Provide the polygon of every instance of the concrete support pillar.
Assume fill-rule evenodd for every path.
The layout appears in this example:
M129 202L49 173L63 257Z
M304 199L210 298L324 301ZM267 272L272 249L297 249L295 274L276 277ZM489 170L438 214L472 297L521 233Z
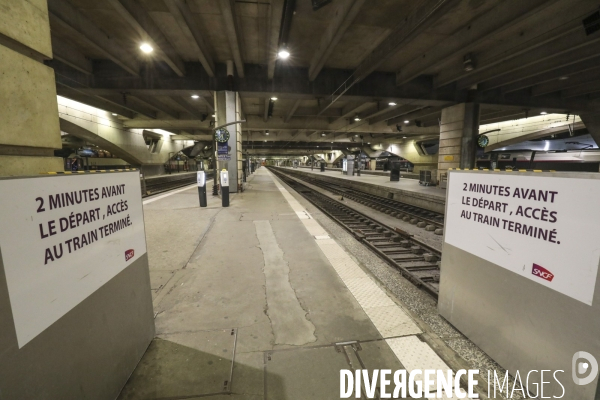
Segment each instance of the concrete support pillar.
M5 0L4 9L0 14L0 105L0 176L35 175L44 172L63 170L63 160L54 156L54 150L62 147L61 142L54 70L44 65L43 61L52 58L49 20L46 0Z
M230 183L229 192L234 193L242 190L243 181L242 144L242 137L241 124L235 124L224 127L229 131L230 135L228 144L230 161L219 161L217 164L219 170L226 168L229 172L229 179ZM241 111L240 98L238 92L226 91L215 92L215 104L216 126L220 126L232 122L241 120Z
M442 114L440 132L440 141L438 161L438 181L440 173L446 172L449 168L472 168L475 166L480 109L479 104L475 103L463 103L443 109Z

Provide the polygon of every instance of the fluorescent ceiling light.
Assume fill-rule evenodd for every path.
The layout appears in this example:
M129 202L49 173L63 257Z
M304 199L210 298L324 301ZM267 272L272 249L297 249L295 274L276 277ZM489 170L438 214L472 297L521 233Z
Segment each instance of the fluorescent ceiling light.
M150 44L146 43L142 43L140 46L140 50L145 53L148 54L153 52L153 48Z
M278 99L277 97L271 97L270 100L275 101L279 100Z
M117 116L119 114L115 113L112 113L113 116Z
M543 111L539 114L544 115L548 114L547 113L546 111Z
M285 59L289 58L290 54L288 50L283 49L279 51L278 56L281 59Z
M389 106L395 106L398 104L394 102L391 102L390 101Z
M409 120L405 120L404 123L408 124L409 122Z
M194 94L190 96L192 97L190 98L197 99L200 97L200 96L196 94Z

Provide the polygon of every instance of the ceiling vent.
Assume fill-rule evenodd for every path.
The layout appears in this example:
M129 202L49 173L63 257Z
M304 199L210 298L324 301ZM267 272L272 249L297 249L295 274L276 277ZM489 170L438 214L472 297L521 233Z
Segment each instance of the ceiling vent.
M586 33L588 36L600 30L600 12L595 12L595 13L582 20Z

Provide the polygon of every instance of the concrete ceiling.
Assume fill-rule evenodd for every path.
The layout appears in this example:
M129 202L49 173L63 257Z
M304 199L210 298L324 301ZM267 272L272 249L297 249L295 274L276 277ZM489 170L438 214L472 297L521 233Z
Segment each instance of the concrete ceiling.
M248 121L243 127L245 138L269 130L274 142L314 142L316 138L350 141L354 134L392 140L404 136L423 138L435 137L442 108L465 100L482 102L482 125L538 114L542 111L561 113L588 113L600 111L600 31L587 35L582 20L598 11L597 0L533 0L515 1L487 0L335 0L315 12L306 0L263 0L257 1L207 0L48 0L54 56L48 63L55 70L58 94L120 115L128 127L169 129L188 137L207 134L214 110L213 92L232 88L241 93L243 113ZM225 63L231 59L235 66L234 82L228 82ZM292 56L287 60L277 60L276 52L286 45ZM138 49L142 42L149 42L156 51L147 56ZM467 72L464 63L467 55L475 68ZM269 97L278 97L269 115Z

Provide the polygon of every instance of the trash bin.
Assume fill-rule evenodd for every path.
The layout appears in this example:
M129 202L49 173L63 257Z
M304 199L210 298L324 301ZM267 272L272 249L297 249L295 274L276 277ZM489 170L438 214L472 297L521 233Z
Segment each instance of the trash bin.
M322 162L320 164L320 170L321 172L325 172L325 164L326 163Z

